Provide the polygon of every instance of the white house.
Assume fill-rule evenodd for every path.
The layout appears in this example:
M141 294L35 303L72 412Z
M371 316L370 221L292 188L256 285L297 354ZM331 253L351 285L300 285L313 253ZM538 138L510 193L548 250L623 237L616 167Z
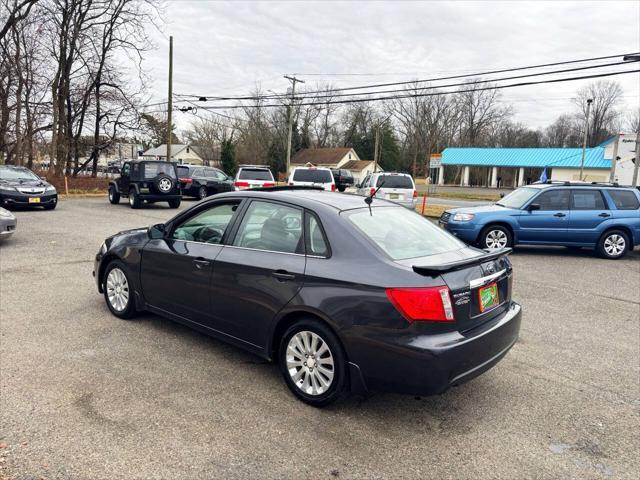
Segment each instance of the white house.
M360 183L366 176L374 171L375 166L374 161L370 160L352 160L345 162L338 165L338 168L343 169L350 170L353 176L355 184ZM381 172L383 170L378 164L377 171Z
M175 161L179 164L190 164L203 165L204 161L197 151L197 147L186 144L171 144L171 161ZM167 145L165 144L149 149L142 154L142 159L147 159L166 160L166 155Z

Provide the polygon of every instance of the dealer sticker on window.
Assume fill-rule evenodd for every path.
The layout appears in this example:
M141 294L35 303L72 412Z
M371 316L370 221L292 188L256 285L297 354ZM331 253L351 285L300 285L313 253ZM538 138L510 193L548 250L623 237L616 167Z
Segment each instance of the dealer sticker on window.
M494 283L479 289L479 293L480 311L483 312L487 311L499 305L499 298L497 285L498 284Z

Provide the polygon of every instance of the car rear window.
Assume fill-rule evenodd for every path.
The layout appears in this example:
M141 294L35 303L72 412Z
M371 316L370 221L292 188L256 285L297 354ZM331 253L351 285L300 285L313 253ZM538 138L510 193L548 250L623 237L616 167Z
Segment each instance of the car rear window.
M179 177L183 178L187 178L190 177L189 167L178 166L177 168Z
M636 195L631 191L620 191L608 190L608 192L615 205L617 210L635 210L640 208L640 203Z
M414 188L413 183L411 177L404 175L380 175L377 180L376 187L389 188L397 188L412 189Z
M401 207L373 207L371 212L367 209L358 209L347 213L347 217L353 225L394 260L399 260L433 255L456 250L464 247L463 243L425 218L418 214Z
M305 169L295 169L293 176L293 181L305 182L322 183L331 183L333 180L332 174L327 170Z
M239 172L238 179L245 180L262 180L273 181L273 177L270 170L266 169L254 168L242 168Z
M172 178L176 178L175 168L173 164L166 162L160 162L156 163L144 163L144 179L152 179L160 175L166 175Z

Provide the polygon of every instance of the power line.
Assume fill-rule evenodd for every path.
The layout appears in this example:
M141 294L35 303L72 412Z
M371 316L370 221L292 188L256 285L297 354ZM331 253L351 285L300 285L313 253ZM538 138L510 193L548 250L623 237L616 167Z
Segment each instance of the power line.
M331 104L344 104L368 102L409 98L414 98L463 93L491 90L497 90L509 88L545 84L556 83L606 77L640 72L640 70L628 70L626 71L620 71L573 77L516 83L507 85L497 85L474 89L458 90L442 92L422 93L366 98L353 98L349 99L332 101L299 103L298 106L326 105ZM264 105L236 105L202 106L198 108L206 110L225 109L272 107L281 107L281 104L266 104Z
M616 58L633 55L637 55L637 53L626 53L621 54L566 61L511 68L492 70L475 73L425 79L408 81L394 82L331 89L335 92L340 91L347 91L377 88L391 86L406 85L418 83L434 82L446 80L465 78L490 75L498 73L502 73L525 70L535 69L554 66L588 62ZM215 95L183 95L194 97L204 97L217 99ZM323 89L318 91L305 92L307 95L319 93L324 93ZM262 98L278 98L286 94L280 95L265 96ZM234 99L232 100L245 99L240 97L233 98L228 96L227 99Z

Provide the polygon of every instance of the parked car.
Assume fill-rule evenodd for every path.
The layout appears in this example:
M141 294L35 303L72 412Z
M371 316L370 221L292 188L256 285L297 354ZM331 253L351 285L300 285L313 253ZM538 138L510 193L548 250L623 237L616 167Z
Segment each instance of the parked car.
M336 186L332 172L329 168L321 167L295 167L289 176L288 183L289 186L313 186L321 188L328 191L336 191Z
M354 178L350 170L342 169L331 169L332 174L337 188L339 192L343 192L349 187L354 185Z
M616 186L611 184L561 182L555 183L534 184L517 189L493 205L457 208L445 211L439 219L439 224L465 242L490 249L499 249L516 245L557 245L575 248L585 247L595 248L600 256L610 259L621 259L627 252L640 244L640 192L637 188Z
M182 195L203 199L211 195L235 190L234 181L222 171L216 168L193 165L178 165L177 168L181 191Z
M7 207L42 207L46 210L51 210L56 208L58 198L56 188L45 180L26 168L20 166L0 165L0 206Z
M1 207L0 208L0 240L10 237L14 234L17 226L17 220L15 216L9 211Z
M414 181L411 175L405 173L385 172L375 172L367 175L363 181L356 186L358 195L369 196L375 192L376 197L392 201L412 210L415 209L417 201L417 192Z
M241 190L255 188L274 187L276 184L272 173L268 167L261 166L241 165L236 173L234 186Z
M154 160L133 160L124 162L120 171L120 177L109 182L108 195L110 203L118 204L122 196L129 199L130 207L135 209L141 207L145 201L149 203L162 202L168 202L170 208L179 208L181 201L181 196L176 163Z
M156 313L217 337L277 363L287 385L300 400L316 406L327 405L349 390L363 394L379 389L420 395L438 393L470 379L491 368L508 352L518 337L522 308L511 299L513 276L507 249L490 253L468 246L418 214L390 202L299 187L275 187L269 190L236 191L207 198L163 224L122 232L106 239L95 258L94 277L110 311L119 318L130 318L142 310Z

